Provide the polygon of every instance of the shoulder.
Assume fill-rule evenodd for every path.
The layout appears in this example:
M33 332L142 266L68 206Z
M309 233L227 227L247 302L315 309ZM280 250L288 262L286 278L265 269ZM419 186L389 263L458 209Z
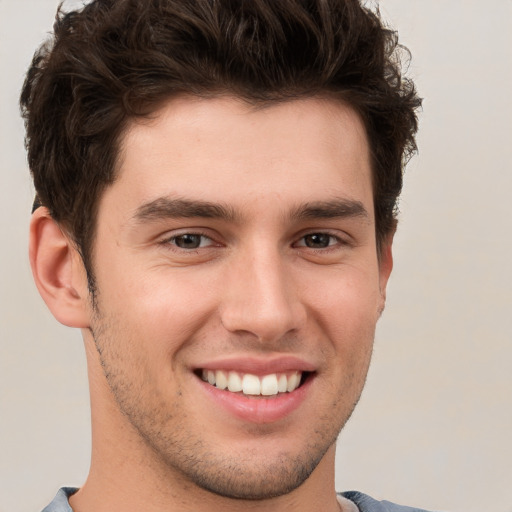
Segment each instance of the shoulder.
M411 507L398 505L387 501L378 501L362 493L354 491L350 491L341 493L340 495L356 504L360 511L361 512L428 512L422 509Z
M51 503L41 511L44 512L73 512L69 504L68 500L71 495L75 493L78 489L69 487L65 487L60 489Z

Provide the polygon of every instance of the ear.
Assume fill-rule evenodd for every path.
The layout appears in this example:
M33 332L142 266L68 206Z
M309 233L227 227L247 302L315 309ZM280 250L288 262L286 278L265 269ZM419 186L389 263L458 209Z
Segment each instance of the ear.
M62 231L59 226L52 218L47 208L40 207L32 215L30 226L29 257L33 275L35 282L41 296L52 313L59 322L70 327L87 328L89 324L89 294L86 274L81 257L71 241Z
M383 312L385 306L387 285L393 266L393 262L392 247L394 235L394 230L393 233L389 234L382 242L379 255L379 284L381 299L381 303L379 307L379 315Z

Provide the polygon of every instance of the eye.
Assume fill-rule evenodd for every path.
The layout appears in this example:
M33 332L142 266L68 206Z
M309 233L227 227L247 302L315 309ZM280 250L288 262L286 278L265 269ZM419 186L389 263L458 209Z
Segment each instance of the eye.
M327 233L313 233L303 236L297 244L297 246L306 247L314 249L323 249L335 245L339 243L339 239L336 237Z
M186 249L191 250L209 246L213 245L213 241L208 237L204 235L199 234L186 233L172 237L167 242L170 243L181 249Z

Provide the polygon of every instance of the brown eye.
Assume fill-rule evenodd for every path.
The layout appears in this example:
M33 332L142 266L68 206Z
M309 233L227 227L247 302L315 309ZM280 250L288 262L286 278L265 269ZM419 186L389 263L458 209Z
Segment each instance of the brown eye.
M318 249L326 248L333 244L335 240L333 236L325 233L313 233L303 237L304 245L309 248Z

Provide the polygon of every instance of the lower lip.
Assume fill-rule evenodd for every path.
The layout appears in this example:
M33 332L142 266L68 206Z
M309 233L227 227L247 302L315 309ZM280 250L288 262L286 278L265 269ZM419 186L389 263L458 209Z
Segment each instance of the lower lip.
M298 409L304 401L314 377L310 374L303 384L298 388L292 392L282 393L270 398L260 396L251 398L240 393L234 393L217 388L199 379L199 382L204 390L209 396L213 400L234 416L244 421L259 424L276 422L285 418Z

